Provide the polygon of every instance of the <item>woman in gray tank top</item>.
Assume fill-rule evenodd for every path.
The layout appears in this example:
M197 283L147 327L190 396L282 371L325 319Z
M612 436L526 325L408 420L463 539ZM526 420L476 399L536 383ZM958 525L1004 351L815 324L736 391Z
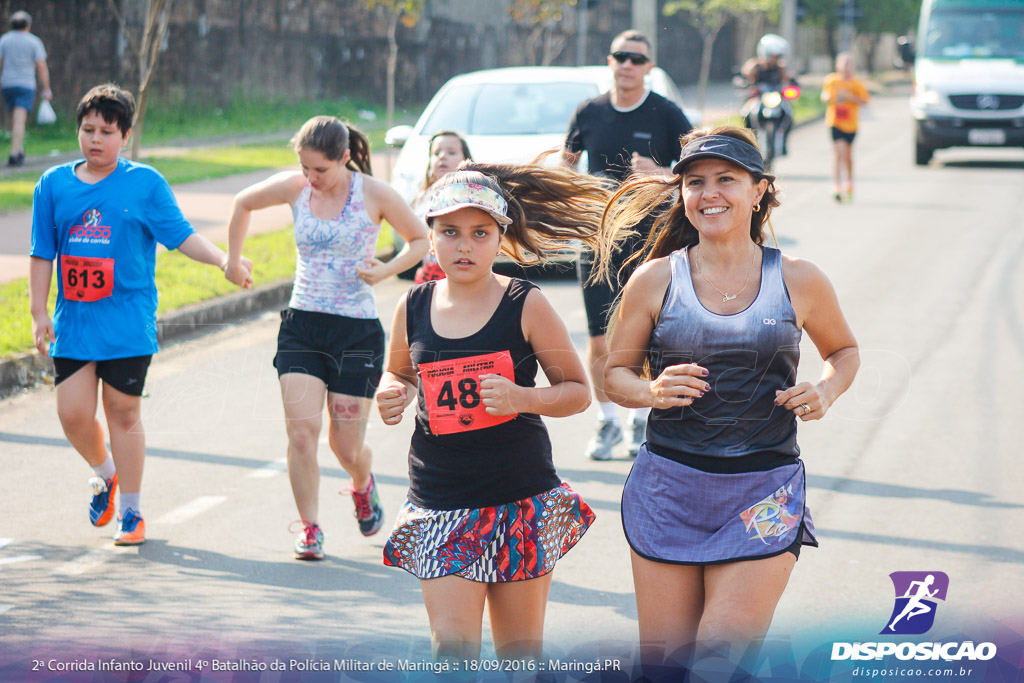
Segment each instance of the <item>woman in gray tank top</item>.
M713 652L736 663L767 630L802 544L817 545L805 503L803 466L796 440L797 420L819 420L852 382L859 365L858 347L827 277L817 266L764 245L764 227L777 202L773 176L767 174L752 135L744 129L725 125L688 134L673 178L643 178L628 183L611 199L603 228L609 245L623 238L634 224L679 193L671 209L658 217L613 319L606 378L608 393L619 405L651 409L646 441L625 485L622 504L623 525L631 550L642 652L689 668ZM805 329L825 362L820 381L796 382L800 338Z

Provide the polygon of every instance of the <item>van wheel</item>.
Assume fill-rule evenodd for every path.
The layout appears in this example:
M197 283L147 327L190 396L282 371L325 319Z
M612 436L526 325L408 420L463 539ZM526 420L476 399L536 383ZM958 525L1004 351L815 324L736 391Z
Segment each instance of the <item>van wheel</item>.
M934 149L926 145L919 143L915 143L915 164L919 166L924 166L928 164L932 158L934 151Z

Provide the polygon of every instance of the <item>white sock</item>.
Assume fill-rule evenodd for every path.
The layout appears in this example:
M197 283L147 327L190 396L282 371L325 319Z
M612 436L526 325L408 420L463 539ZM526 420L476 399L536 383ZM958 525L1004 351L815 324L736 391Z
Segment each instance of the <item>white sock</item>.
M617 411L617 405L613 402L600 402L599 406L602 413L602 419L616 423L619 423L619 419Z
M112 456L108 453L105 461L98 466L92 467L94 473L105 481L111 479L116 472L116 470Z
M649 413L649 409L645 408L635 408L630 410L630 420L633 422L646 422L648 418Z
M130 509L134 510L137 514L141 514L140 503L141 493L137 493L129 494L122 491L119 498L118 517L122 518L127 510Z

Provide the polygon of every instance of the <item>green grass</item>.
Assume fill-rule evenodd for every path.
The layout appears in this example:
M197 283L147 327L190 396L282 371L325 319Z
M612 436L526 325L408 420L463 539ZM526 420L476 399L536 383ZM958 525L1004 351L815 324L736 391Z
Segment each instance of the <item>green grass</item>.
M310 117L323 114L338 116L364 131L384 128L385 113L382 105L348 99L303 101L281 98L248 98L236 96L224 107L189 103L177 98L151 99L148 105L143 130L143 147L174 141L190 141L199 138L271 134L278 133L285 135L295 131ZM69 153L78 149L74 115L59 113L58 123L50 126L29 125L25 143L27 156L46 156L52 152ZM415 117L422 107L396 110L395 122L403 122ZM359 112L373 112L373 121L362 118Z
M806 87L801 89L800 97L793 102L794 122L798 124L815 118L823 115L825 111L825 104L821 100L821 89L814 87Z
M159 314L237 291L237 287L226 280L218 268L198 263L176 252L161 251L156 257L156 280L159 293ZM27 277L0 285L0 358L32 350L31 326L32 320L29 311L28 282ZM244 254L254 262L254 277L257 286L292 276L295 269L295 250L292 229L288 228L268 233L250 236L245 243ZM50 289L48 311L53 315L57 288L55 276Z
M225 279L219 269L193 261L177 252L162 251L157 254L155 274L159 296L158 315L240 290ZM295 271L295 251L293 229L289 228L251 236L246 239L243 253L253 262L255 287L293 276ZM14 353L32 351L31 325L32 321L29 311L28 279L22 278L0 286L0 358L6 358ZM388 251L394 244L392 230L382 228L377 245L378 253ZM48 312L53 315L57 288L55 274L49 293Z

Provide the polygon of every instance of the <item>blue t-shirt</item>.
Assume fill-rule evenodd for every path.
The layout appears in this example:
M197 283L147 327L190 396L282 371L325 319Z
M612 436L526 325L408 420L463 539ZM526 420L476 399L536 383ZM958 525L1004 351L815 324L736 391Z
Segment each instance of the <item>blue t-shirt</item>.
M88 184L77 178L74 169L85 160L78 160L46 170L34 190L31 256L49 260L57 259L58 289L53 321L56 339L50 346L50 356L92 361L148 355L157 352L155 262L157 242L173 250L195 231L182 213L166 180L153 167L120 159L116 170L98 183Z

